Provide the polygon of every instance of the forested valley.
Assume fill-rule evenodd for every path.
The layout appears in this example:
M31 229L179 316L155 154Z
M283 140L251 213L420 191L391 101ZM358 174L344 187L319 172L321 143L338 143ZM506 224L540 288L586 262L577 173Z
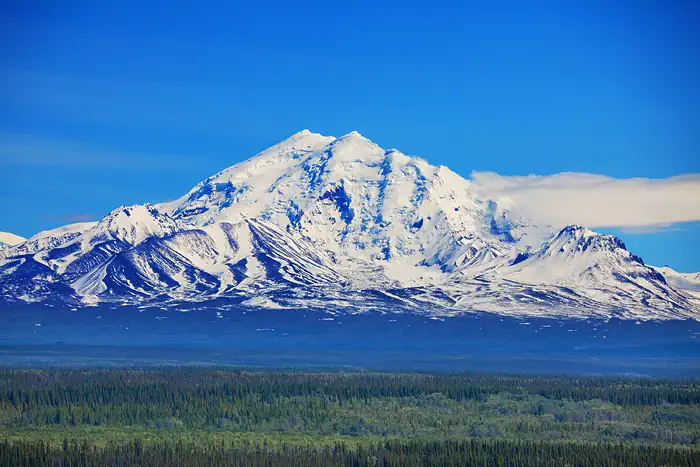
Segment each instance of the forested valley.
M164 368L160 369L0 370L0 465L29 466L140 465L232 466L323 465L361 466L464 465L495 466L515 465L676 466L700 465L700 381L621 378L507 376L482 374L432 374L330 371L246 370L188 368Z

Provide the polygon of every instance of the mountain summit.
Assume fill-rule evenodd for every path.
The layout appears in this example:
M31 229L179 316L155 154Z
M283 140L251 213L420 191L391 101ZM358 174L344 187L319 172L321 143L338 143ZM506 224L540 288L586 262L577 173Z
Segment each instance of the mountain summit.
M244 307L311 308L357 312L374 310L447 315L470 311L488 311L514 315L575 316L613 316L638 319L699 318L700 310L696 295L671 287L660 273L629 252L619 239L571 225L557 233L518 214L516 206L502 207L493 199L484 199L470 183L444 166L432 166L425 160L382 148L355 131L337 139L303 130L249 159L205 179L177 200L159 205L126 206L115 209L101 221L64 227L38 234L24 242L0 249L0 297L4 300L39 301L55 297L70 303L113 301L166 305L183 301L227 300Z

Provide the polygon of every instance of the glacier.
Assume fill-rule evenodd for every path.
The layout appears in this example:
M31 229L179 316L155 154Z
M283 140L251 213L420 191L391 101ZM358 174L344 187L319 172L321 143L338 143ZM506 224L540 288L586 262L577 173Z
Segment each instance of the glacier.
M168 307L184 302L231 302L243 307L322 310L329 312L361 313L370 311L419 313L437 317L484 311L515 316L624 318L628 319L699 319L700 307L697 278L647 265L618 239L574 224L560 228L538 224L523 214L514 203L491 198L482 188L448 169L392 149L385 150L355 131L336 139L304 130L248 159L207 178L176 200L164 203L118 207L98 222L74 224L46 231L0 248L0 300L5 303L56 301L78 306L109 302Z

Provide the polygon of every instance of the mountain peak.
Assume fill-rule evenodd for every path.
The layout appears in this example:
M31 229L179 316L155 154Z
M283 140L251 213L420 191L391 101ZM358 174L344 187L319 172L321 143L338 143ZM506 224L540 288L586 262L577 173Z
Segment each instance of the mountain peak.
M358 132L358 131L354 130L338 138L338 140L359 140L370 141L370 140L362 135Z
M578 239L599 235L595 232L583 226L576 224L571 224L566 226L559 232L558 237L565 236L572 236Z
M287 140L296 140L310 136L323 137L320 133L316 133L312 132L308 129L304 129L298 132L297 132L290 136Z
M179 230L176 222L167 215L159 212L157 208L148 203L143 205L122 206L114 210L96 225L97 238L101 241L103 237L98 233L107 233L113 237L133 245L140 243L151 236L162 237L173 233Z
M572 224L563 228L556 237L555 242L565 242L578 245L576 248L581 251L585 251L589 249L606 250L613 250L618 249L627 250L623 241L613 235L605 234L600 234L580 225Z
M288 154L297 151L314 151L319 150L336 139L331 136L325 136L319 133L314 133L307 129L303 129L277 144L259 153L259 155L280 154Z
M379 151L384 155L384 150L380 148L377 144L362 135L355 130L336 139L330 143L330 146L337 150L341 148L343 152L364 152L368 150L371 152Z

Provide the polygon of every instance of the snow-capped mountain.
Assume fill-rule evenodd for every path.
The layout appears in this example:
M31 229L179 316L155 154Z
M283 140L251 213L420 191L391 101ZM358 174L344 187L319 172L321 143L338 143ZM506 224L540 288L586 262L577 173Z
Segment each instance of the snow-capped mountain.
M695 295L676 289L660 273L629 252L619 239L572 225L560 231L537 225L518 213L517 206L503 206L454 172L392 149L384 150L355 131L337 139L304 130L251 158L207 178L177 200L163 204L119 207L97 223L76 224L38 234L26 241L0 251L0 293L5 300L37 301L56 296L70 302L131 301L160 304L221 298L247 306L338 309L354 312L367 310L412 311L446 315L479 310L528 315L621 316L639 318L699 318L700 305Z

